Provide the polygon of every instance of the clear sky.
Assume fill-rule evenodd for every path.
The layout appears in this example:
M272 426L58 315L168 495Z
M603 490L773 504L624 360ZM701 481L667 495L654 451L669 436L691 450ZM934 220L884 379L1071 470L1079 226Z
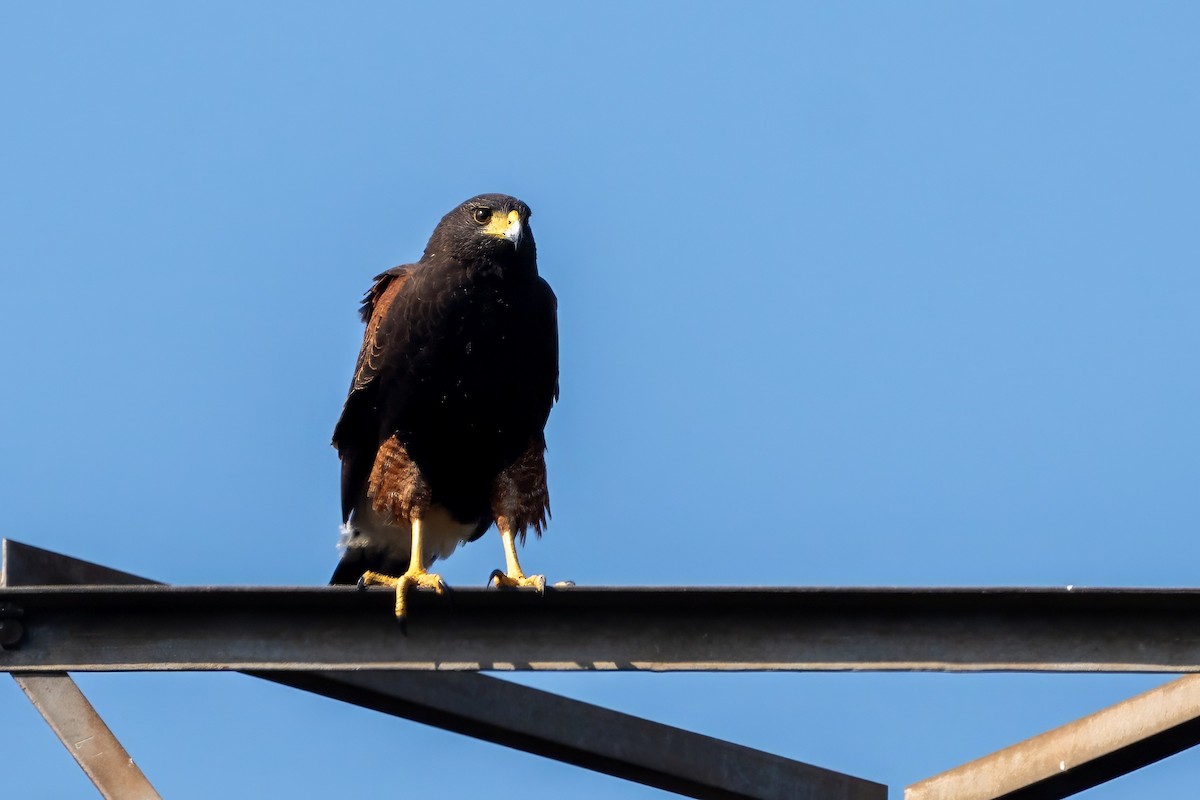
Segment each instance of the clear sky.
M336 563L337 459L328 444L362 335L355 308L374 273L417 257L439 216L471 194L506 191L532 205L542 271L560 297L562 398L547 428L554 518L546 536L523 551L528 568L582 584L891 585L1197 585L1200 581L1200 372L1198 8L1194 3L491 3L12 3L0 26L0 534L178 584L322 584ZM166 797L323 797L393 780L438 796L652 797L649 789L234 675L83 675L80 684ZM740 675L581 675L523 676L530 684L900 787L1164 681L1148 676ZM87 782L12 683L0 683L0 757L9 797L88 797ZM1190 753L1089 793L1088 798L1193 798L1200 756ZM494 532L439 566L451 584L480 585L504 557Z

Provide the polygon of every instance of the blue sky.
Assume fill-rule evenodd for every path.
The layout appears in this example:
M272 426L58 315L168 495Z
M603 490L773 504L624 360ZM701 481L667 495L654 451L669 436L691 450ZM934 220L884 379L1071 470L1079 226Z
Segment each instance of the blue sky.
M527 568L586 584L969 585L1197 585L1200 492L1198 211L1197 7L1186 3L635 4L490 6L372 3L39 4L7 9L0 33L0 175L0 534L178 584L321 584L336 563L337 459L328 444L361 337L355 305L376 272L416 258L440 215L476 192L507 191L533 206L541 269L560 297L563 396L548 425L554 522L523 554ZM531 789L581 798L656 797L647 789L241 677L221 675L85 675L80 683L160 791L173 798L325 795L383 777L450 797ZM899 787L1162 682L1147 676L787 675L526 675L528 683ZM86 781L13 685L0 684L0 751L13 797L88 796ZM1084 795L1089 798L1192 797L1197 755L1189 753ZM504 557L493 533L440 566L451 584L478 585Z

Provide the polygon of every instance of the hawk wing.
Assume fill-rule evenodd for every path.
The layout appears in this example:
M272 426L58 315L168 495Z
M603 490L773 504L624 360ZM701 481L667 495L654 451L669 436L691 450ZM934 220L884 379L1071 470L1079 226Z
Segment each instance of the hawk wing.
M337 449L342 464L341 491L343 522L348 520L351 511L369 475L381 441L381 421L378 404L380 392L380 372L384 364L388 348L404 341L403 320L388 313L410 278L412 265L404 265L379 274L364 297L360 312L366 328L350 389L341 415L334 429L332 445Z

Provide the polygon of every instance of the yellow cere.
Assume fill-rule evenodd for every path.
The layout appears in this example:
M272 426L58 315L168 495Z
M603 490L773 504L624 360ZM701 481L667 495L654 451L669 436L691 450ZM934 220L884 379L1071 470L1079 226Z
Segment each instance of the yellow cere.
M487 225L483 228L483 232L489 235L500 237L507 237L507 232L511 225L520 221L520 215L518 211L512 209L508 214L506 219L499 214L493 214Z

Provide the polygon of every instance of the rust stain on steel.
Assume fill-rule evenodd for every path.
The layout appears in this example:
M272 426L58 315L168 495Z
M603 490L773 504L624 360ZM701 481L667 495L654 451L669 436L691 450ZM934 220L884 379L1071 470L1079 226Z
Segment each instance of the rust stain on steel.
M1125 774L1200 743L1200 675L1189 675L1097 712L907 787L905 800L1059 800Z
M66 673L50 674L13 674L13 678L25 693L103 797L115 800L162 800L159 795L71 678Z

